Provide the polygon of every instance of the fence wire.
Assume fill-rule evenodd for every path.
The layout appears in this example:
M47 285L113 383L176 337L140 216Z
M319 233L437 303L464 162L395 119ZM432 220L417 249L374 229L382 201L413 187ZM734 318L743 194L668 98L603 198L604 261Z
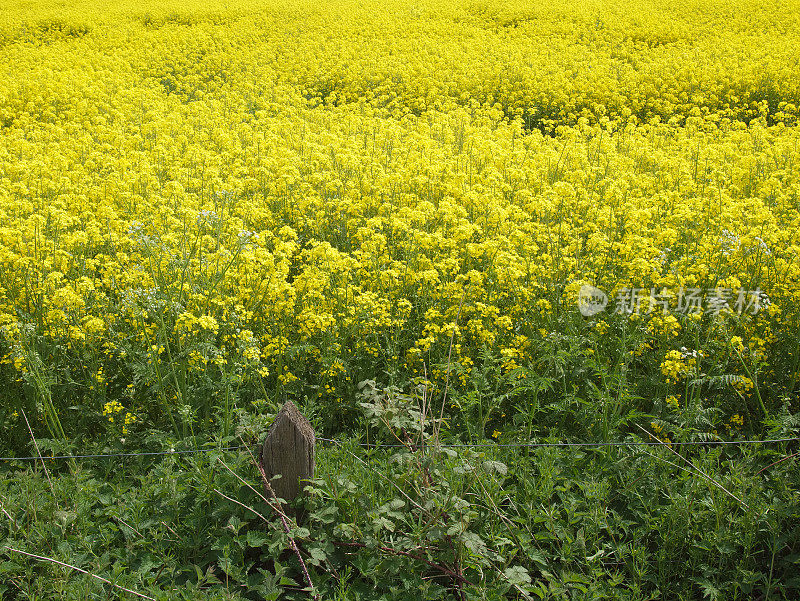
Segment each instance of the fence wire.
M502 443L491 442L483 443L467 443L424 445L426 447L459 449L478 448L580 448L665 446L665 442L625 441L598 441L594 442L536 442ZM196 449L122 453L64 455L52 456L0 457L0 461L6 462L19 461L94 459L106 459L151 456L162 456L205 453L205 452L242 450L249 447L240 445L229 447L213 447ZM800 436L791 438L762 439L731 441L724 440L675 442L670 443L670 447L693 446L739 446L800 441ZM316 437L316 441L340 445L352 444L364 448L407 448L411 445L395 444L353 442L344 440ZM421 448L423 444L416 447Z
M706 445L710 446L719 445L744 445L799 441L800 437L790 438L755 440L727 441L698 441L676 442L667 443L663 442L626 441L588 442L535 442L513 443L478 443L423 445L429 447L452 448L526 448L559 447L565 448L578 447L606 447L623 446L627 447L648 446L662 446L666 445L676 447L687 445L698 446ZM407 448L409 445L397 444L355 443L363 448ZM316 440L338 444L345 444L346 441L316 437ZM417 449L422 446L417 444Z
M193 454L217 451L227 451L244 449L247 446L236 446L234 447L218 447L198 449L182 450L173 450L157 452L147 452L104 454L91 454L69 455L50 456L8 457L0 457L0 461L30 461L49 460L90 459L96 459L119 458L145 456L162 456L182 454Z

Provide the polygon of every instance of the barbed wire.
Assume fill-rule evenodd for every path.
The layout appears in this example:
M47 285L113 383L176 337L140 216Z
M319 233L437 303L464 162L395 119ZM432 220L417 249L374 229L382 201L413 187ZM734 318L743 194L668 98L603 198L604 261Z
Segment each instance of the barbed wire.
M627 447L646 446L662 446L666 444L673 446L690 445L694 446L707 445L735 445L766 444L784 442L800 441L800 437L792 438L742 440L738 441L710 441L662 442L627 441L589 442L538 442L516 443L476 443L425 445L427 447L456 448L529 448L552 447L614 447L623 446ZM367 443L354 443L358 446L369 448L407 448L411 445L395 444ZM317 437L316 440L342 445L347 443L347 441ZM416 445L418 449L421 445Z
M761 444L769 444L800 441L800 436L791 438L757 439L726 441L720 440L673 442L616 441L572 442L536 442L502 443L495 442L479 443L455 443L432 445L426 443L425 447L456 448L571 448L638 447L661 446L668 443L672 446L737 446ZM106 459L151 456L163 456L185 454L193 454L217 451L233 451L249 448L245 445L225 447L213 447L198 449L120 453L88 454L71 455L12 457L0 457L0 461L8 462L19 461L86 459ZM363 448L408 448L412 445L356 442L320 437L314 440L339 445L353 444ZM415 447L420 448L422 444Z

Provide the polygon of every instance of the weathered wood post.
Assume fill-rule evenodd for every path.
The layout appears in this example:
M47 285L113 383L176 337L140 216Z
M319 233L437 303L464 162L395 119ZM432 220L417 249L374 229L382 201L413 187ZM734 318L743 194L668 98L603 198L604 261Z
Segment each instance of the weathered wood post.
M291 503L300 493L305 485L302 481L313 478L315 463L315 433L310 423L291 401L287 401L281 409L267 432L260 454L260 463L268 479L275 496ZM273 481L271 477L281 474L279 479Z

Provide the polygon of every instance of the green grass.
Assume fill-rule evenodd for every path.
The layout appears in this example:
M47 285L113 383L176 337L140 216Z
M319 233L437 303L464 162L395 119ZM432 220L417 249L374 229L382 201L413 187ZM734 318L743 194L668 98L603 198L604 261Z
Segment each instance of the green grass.
M368 449L355 439L318 445L316 477L297 511L302 523L291 527L317 593L324 599L793 599L800 589L797 566L800 559L800 476L793 458L767 467L790 454L797 444L675 447L693 468L663 446L539 447L419 448L422 440L431 443L436 420L422 418L415 394L365 387L363 423L372 443L391 443L407 435L408 446ZM0 548L11 547L76 566L121 586L157 599L306 599L304 579L281 523L270 507L226 468L261 490L255 467L247 451L211 451L202 453L104 459L48 462L49 479L37 462L4 462L0 482ZM85 574L6 550L0 552L0 590L3 599L77 599L134 598ZM195 443L152 431L141 448L189 450ZM796 431L797 419L785 414L774 419L769 434L779 438ZM239 431L257 441L268 426L268 419L238 422ZM543 441L568 438L565 429L538 429L533 434ZM640 438L614 430L612 438L636 441ZM216 441L217 448L237 442L227 437Z

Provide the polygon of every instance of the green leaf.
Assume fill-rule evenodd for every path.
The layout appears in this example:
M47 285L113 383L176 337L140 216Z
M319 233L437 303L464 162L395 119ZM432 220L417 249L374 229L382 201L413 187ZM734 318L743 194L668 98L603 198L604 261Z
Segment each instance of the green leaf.
M465 546L475 555L482 556L486 554L486 545L482 538L477 534L473 532L464 532L461 537L461 539Z
M531 578L526 568L522 566L513 566L504 570L504 574L507 580L513 585L526 585L531 583Z
M376 530L384 528L390 531L390 532L394 532L395 526L393 522L383 516L379 516L372 520Z
M335 519L338 514L338 507L334 505L330 505L312 513L311 516L313 518L324 524L330 524L335 522Z
M310 537L310 532L307 528L303 527L298 527L292 531L292 536L296 538L306 538Z
M695 582L700 586L703 591L703 599L708 598L714 601L720 597L721 591L714 586L709 580L704 578L700 579L696 579Z
M532 561L542 568L547 568L548 566L546 559L540 551L534 550L529 549L526 554L528 559Z
M247 543L249 547L260 547L264 545L270 539L265 534L257 531L248 531L246 537Z
M507 465L501 462L488 460L483 462L483 465L486 470L490 472L492 471L496 472L501 475L506 475L508 471Z
M311 557L309 560L310 564L319 566L323 562L327 559L327 554L320 548L317 547L309 549Z

